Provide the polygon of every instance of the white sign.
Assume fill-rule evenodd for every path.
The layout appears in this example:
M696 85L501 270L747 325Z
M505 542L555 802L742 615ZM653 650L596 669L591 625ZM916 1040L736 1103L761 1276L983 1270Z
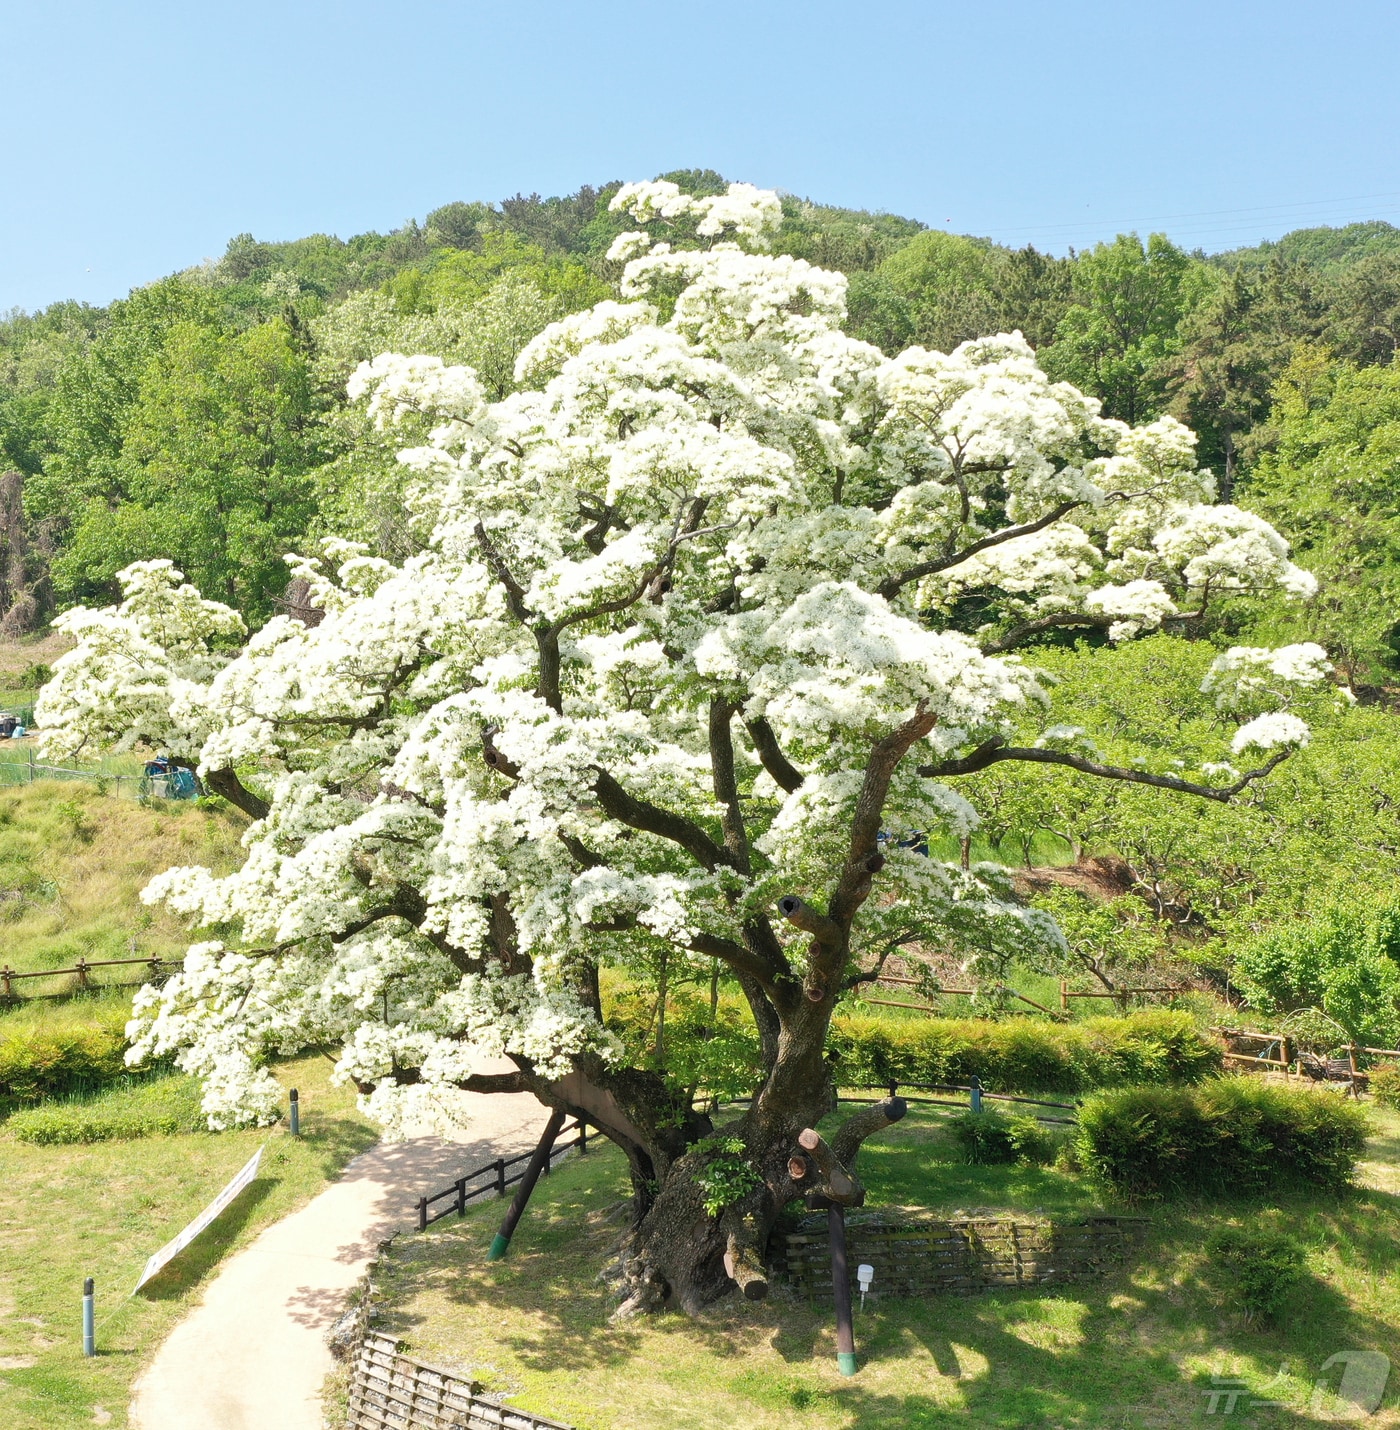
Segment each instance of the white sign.
M257 1172L263 1148L259 1148L254 1155L209 1205L172 1240L150 1257L132 1294L137 1291L161 1270L168 1262L193 1241L196 1236L210 1225L253 1180Z

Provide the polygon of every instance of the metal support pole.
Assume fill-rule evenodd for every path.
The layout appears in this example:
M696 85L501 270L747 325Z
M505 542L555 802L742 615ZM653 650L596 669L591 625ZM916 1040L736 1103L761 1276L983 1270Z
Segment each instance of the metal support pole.
M466 1177L458 1179L456 1186L456 1205L457 1215L460 1217L464 1215L466 1207Z
M94 1279L89 1277L84 1280L82 1303L82 1319L83 1353L84 1357L94 1357L96 1353L95 1346L95 1308Z
M297 1089L290 1089L290 1134L295 1137L300 1135L299 1095Z
M506 1255L515 1230L541 1173L547 1164L550 1152L565 1119L564 1111L553 1111L532 1155L506 1215L489 1249L487 1260L492 1261L501 1259Z
M970 1110L974 1113L981 1113L983 1109L982 1104L982 1090L979 1078L973 1075L970 1080Z
M844 1207L833 1203L828 1208L828 1221L836 1321L836 1335L838 1368L843 1375L855 1375L857 1368L854 1342L852 1302L847 1257Z
M578 1121L578 1148L581 1156L587 1155L587 1124L581 1117Z

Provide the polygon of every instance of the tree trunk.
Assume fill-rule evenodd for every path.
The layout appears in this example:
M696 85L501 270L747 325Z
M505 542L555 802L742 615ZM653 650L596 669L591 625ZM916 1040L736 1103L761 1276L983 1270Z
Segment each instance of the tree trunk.
M894 1097L854 1113L828 1143L813 1130L834 1104L834 1090L821 1056L825 1023L814 1044L815 1023L806 1037L784 1038L784 1052L805 1063L814 1051L821 1072L795 1085L780 1075L782 1060L750 1108L716 1127L714 1135L692 1146L646 1186L639 1186L635 1206L638 1216L624 1243L620 1258L622 1300L618 1317L669 1309L693 1313L736 1289L751 1301L765 1298L769 1288L767 1256L769 1238L782 1210L796 1199L818 1195L851 1207L863 1204L865 1191L852 1169L863 1138L903 1117L906 1104ZM715 1171L740 1174L728 1183L737 1195L712 1211L706 1207L707 1190L720 1190ZM742 1142L741 1155L716 1146L722 1139Z

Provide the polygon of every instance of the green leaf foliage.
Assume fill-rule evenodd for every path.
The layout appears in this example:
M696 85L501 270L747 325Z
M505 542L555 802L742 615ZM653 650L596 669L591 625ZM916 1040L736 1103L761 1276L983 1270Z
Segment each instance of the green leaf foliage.
M965 1084L975 1075L991 1090L1078 1093L1094 1088L1134 1082L1194 1082L1220 1069L1220 1050L1199 1032L1190 1015L1166 1010L1148 1010L1121 1017L1094 1018L1063 1025L1029 1017L1004 1020L878 1017L856 1013L837 1016L829 1042L841 1086L936 1083Z
M1108 1090L1090 1096L1080 1108L1076 1152L1080 1165L1122 1195L1146 1198L1185 1194L1219 1196L1265 1193L1300 1184L1338 1191L1350 1183L1369 1130L1367 1115L1357 1105L1328 1091L1274 1086L1248 1077L1213 1078L1195 1087L1136 1087Z
M50 1145L119 1141L206 1130L206 1122L200 1110L201 1088L196 1078L169 1076L87 1099L49 1103L14 1113L5 1124L6 1131L22 1142Z

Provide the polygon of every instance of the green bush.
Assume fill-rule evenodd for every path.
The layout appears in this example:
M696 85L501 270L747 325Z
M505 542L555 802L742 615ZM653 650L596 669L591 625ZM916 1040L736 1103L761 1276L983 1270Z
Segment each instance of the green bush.
M24 1027L0 1035L0 1096L28 1102L100 1086L123 1075L126 1040L121 1027L108 1025L51 1027Z
M1103 1017L1065 1024L1029 1018L1007 1020L879 1017L860 1013L837 1017L829 1041L842 1085L901 1083L965 1083L974 1075L992 1089L1076 1093L1102 1087L1136 1083L1193 1083L1220 1070L1220 1050L1200 1033L1189 1015L1169 1010L1146 1010L1123 1017Z
M1206 1243L1206 1253L1217 1276L1237 1298L1246 1321L1272 1321L1282 1307L1289 1293L1307 1275L1306 1253L1300 1245L1285 1234L1272 1229L1254 1230L1226 1226L1213 1233Z
M206 1122L200 1111L201 1088L195 1078L176 1076L114 1090L93 1099L52 1103L14 1113L4 1126L18 1140L32 1144L49 1145L125 1140L206 1130Z
M1335 1190L1349 1184L1369 1128L1362 1109L1328 1092L1274 1086L1249 1077L1215 1078L1195 1088L1141 1087L1102 1091L1086 1099L1080 1111L1075 1153L1082 1167L1128 1197L1153 1197L1189 1191L1212 1194L1255 1193L1296 1183Z
M961 1147L965 1161L974 1165L1008 1164L1017 1162L1044 1163L1051 1159L1055 1150L1053 1138L1032 1116L1006 1115L996 1111L968 1112L953 1117L951 1124L954 1135Z
M1400 1110L1400 1066L1393 1064L1386 1064L1373 1069L1369 1076L1369 1088L1379 1105L1396 1110Z

